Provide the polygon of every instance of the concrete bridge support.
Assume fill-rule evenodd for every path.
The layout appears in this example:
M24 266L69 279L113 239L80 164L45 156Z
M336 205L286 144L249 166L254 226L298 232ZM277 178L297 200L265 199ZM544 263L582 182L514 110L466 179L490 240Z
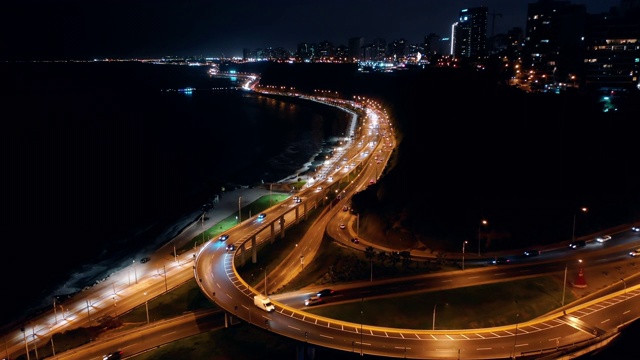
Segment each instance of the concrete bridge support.
M280 237L282 240L285 236L285 220L283 215L279 220L280 226Z
M272 245L275 241L275 221L270 224L270 242Z
M257 263L257 250L256 241L256 237L255 235L251 237L251 247L252 263Z

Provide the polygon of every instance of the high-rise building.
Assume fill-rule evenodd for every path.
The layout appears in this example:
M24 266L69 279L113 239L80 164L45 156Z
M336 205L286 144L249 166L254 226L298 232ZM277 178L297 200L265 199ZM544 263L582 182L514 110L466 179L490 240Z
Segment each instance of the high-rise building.
M487 19L488 9L484 6L479 7L464 9L460 11L458 22L453 26L453 55L456 57L476 61L480 60L486 55L487 39Z
M334 61L341 62L351 62L349 58L349 48L345 45L341 44L335 48L334 59Z
M389 44L388 54L392 57L394 61L403 61L407 54L408 48L407 50L408 45L406 39L398 39Z
M349 39L348 52L350 60L355 62L363 60L363 54L364 38L360 37L353 37Z
M385 61L387 56L386 40L382 38L377 38L373 40L372 45L372 60L377 61Z
M305 62L310 61L316 57L316 47L314 44L304 43L300 43L297 45L296 58L299 60L297 61L301 61Z
M442 54L439 47L440 36L432 33L426 36L425 35L423 47L424 49L425 55L429 58L437 54L442 56Z
M243 60L248 61L255 61L256 59L256 54L255 52L248 48L244 48L243 51Z
M538 0L537 2L528 4L527 18L523 59L523 68L531 74L531 82L541 85L564 81L578 71L581 66L580 62L583 57L586 16L586 5L575 5L568 1L546 0Z
M332 43L326 40L322 41L318 44L318 54L320 58L321 59L325 60L329 60L335 55L335 51L334 47Z
M585 40L586 48L584 63L584 79L578 77L578 81L582 80L587 90L605 93L620 91L624 92L640 90L640 20L640 0L622 0L620 8L614 9L609 13L589 16L587 35Z

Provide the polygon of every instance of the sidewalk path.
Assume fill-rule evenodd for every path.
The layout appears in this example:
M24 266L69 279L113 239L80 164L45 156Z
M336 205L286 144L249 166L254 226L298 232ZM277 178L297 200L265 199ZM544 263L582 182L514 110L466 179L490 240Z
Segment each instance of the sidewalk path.
M164 245L159 250L165 248L174 246L178 248L182 246L196 236L202 233L202 229L209 229L228 217L238 213L239 207L239 198L240 200L240 206L243 207L257 200L261 197L269 195L271 193L276 193L263 188L240 188L234 190L225 192L214 205L212 209L209 209L206 213L204 221L202 223L202 211L195 211L191 216L186 218L181 222L176 225L183 229L178 235Z

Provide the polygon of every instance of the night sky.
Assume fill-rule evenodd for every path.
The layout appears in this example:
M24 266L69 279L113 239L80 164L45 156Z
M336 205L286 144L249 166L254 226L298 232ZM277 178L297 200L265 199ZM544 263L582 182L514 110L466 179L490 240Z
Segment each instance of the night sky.
M488 7L489 13L502 14L495 16L495 33L503 33L515 27L525 28L527 5L537 1L523 0L411 0L401 2L374 0L326 0L322 1L270 0L222 1L191 0L13 0L3 2L0 14L0 60L54 60L108 58L154 58L164 56L194 56L221 57L242 56L242 48L282 47L293 51L299 42L316 43L327 40L336 45L347 45L350 37L363 37L367 43L375 38L384 38L388 42L403 38L410 43L419 43L430 33L447 36L461 9L483 5ZM620 4L620 0L574 0L573 4L586 4L588 14L602 13ZM493 16L489 15L488 32L491 33Z

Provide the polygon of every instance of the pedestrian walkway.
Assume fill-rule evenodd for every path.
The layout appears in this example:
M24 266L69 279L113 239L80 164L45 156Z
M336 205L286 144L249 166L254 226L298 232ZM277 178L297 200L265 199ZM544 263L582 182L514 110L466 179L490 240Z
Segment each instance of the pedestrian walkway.
M254 187L256 188L240 188L230 191L224 192L213 205L213 208L208 210L204 214L204 219L202 219L203 211L194 211L193 215L185 219L180 225L183 229L180 233L160 249L174 247L179 248L191 240L196 236L202 233L203 229L208 229L214 226L230 216L237 215L240 208L245 206L255 201L264 196L267 196L273 192L264 188Z

